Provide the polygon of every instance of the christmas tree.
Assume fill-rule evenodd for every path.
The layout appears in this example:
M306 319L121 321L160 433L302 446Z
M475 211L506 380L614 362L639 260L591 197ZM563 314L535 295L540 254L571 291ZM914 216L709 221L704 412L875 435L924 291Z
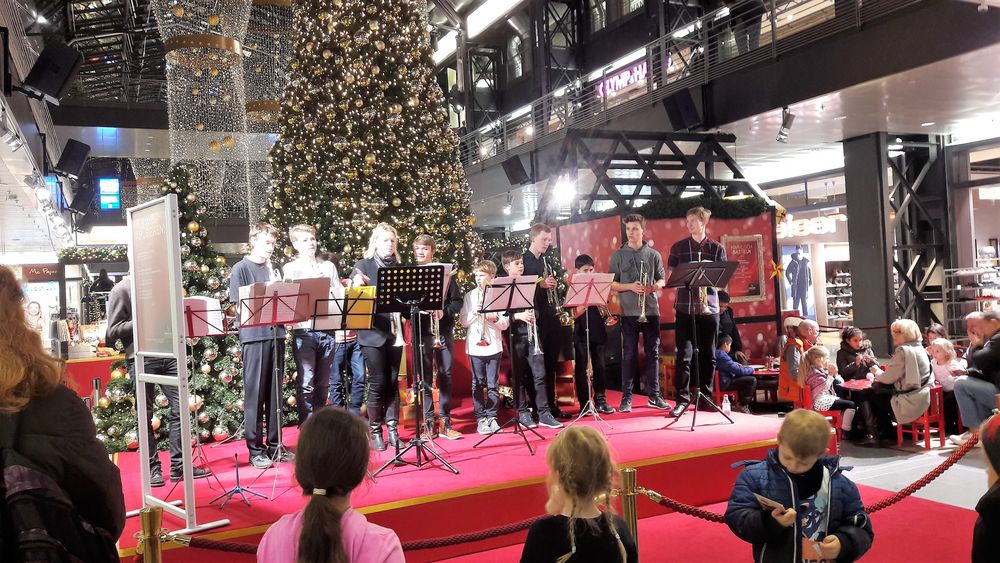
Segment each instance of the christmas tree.
M480 239L471 226L476 222L469 209L470 193L458 155L458 139L449 126L442 91L435 82L426 17L426 1L414 0L304 0L296 13L290 80L282 95L279 139L271 151L273 192L261 216L284 231L293 224L304 223L317 227L320 248L341 255L341 267L350 267L365 251L370 233L379 221L389 223L399 231L399 251L409 262L413 237L426 233L436 240L439 260L455 262L460 282L481 254ZM287 257L294 253L286 239L278 243Z
M238 431L243 423L243 391L239 341L237 335L188 339L190 411L198 414L193 426L201 441L224 440ZM207 210L190 186L190 171L182 165L172 169L161 189L162 194L177 193L179 212L184 296L209 296L223 302L223 308L233 315L235 308L227 302L230 270L224 257L213 249L201 220ZM112 366L111 381L92 412L99 436L105 443L110 453L138 448L136 429L135 381L127 375L125 361ZM166 438L173 429L167 424L168 404L166 397L159 392L154 400L155 406L150 420L160 449L166 449ZM285 375L283 422L295 422L293 373L289 371Z

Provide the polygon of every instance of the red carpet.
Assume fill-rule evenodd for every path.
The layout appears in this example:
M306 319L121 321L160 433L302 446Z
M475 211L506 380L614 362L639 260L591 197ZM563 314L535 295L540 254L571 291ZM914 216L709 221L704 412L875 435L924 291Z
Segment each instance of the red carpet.
M937 563L968 560L971 549L972 530L976 517L976 512L917 498L911 497L872 516L876 536L872 548L862 560L883 563ZM724 561L752 561L750 546L732 534L724 524L717 524L674 513L639 520L639 549L641 561L699 563L714 563ZM502 548L444 560L450 563L508 563L519 559L523 543ZM891 491L859 485L866 504L890 495ZM715 512L725 512L725 502L704 507Z
M456 409L457 428L468 435L460 441L435 440L436 447L462 472L458 477L436 466L391 468L357 490L352 503L373 521L396 529L403 541L474 531L535 516L544 504L545 449L556 431L538 429L548 440L542 441L529 434L538 455L531 456L520 437L509 435L496 436L476 450L471 447L477 440L471 420L471 400L465 399L463 407ZM737 472L729 465L743 459L759 459L772 444L780 421L776 419L734 414L735 424L730 426L719 414L699 413L697 432L690 432L687 415L674 429L663 429L668 420L663 412L640 406L631 414L606 417L615 427L607 432L617 459L624 465L637 467L640 483L690 503L703 504L725 499ZM302 507L302 499L294 482L292 465L283 464L278 472L275 500L252 500L250 508L235 498L222 511L207 502L222 492L213 478L195 482L199 522L230 518L230 526L205 533L206 538L248 540L259 535L280 516ZM237 442L204 449L214 470L226 488L234 484L233 453L245 464L247 457L244 442ZM129 510L140 507L138 453L118 455ZM258 471L241 464L242 482L270 497L276 470ZM133 553L139 519L131 518L120 541L123 556ZM170 485L153 491L160 498L180 499L181 488L166 498ZM640 518L661 512L658 507L649 503L640 508ZM170 530L184 527L180 521L165 515L164 526ZM468 545L439 553L451 556L467 553ZM294 444L298 432L292 427L285 431L286 442ZM518 538L502 538L485 547L508 545ZM389 452L374 455L376 466L391 458ZM693 487L680 477L693 474L701 476ZM415 552L408 560L431 560ZM608 399L617 405L617 395Z

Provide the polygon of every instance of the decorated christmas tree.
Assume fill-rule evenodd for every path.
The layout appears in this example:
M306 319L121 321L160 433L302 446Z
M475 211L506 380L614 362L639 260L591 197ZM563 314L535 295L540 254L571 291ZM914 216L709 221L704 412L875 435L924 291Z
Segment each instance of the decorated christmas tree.
M481 256L481 242L472 227L475 220L469 209L470 193L458 155L458 139L449 126L442 92L434 79L424 0L304 0L296 13L290 80L282 96L279 139L271 151L273 191L263 217L284 231L297 222L316 226L321 249L341 255L341 267L350 267L363 253L375 224L386 221L399 231L399 251L408 261L414 236L427 233L437 241L438 260L456 262L458 280L464 279L473 262ZM287 257L294 251L285 239L278 244Z
M243 422L243 391L239 341L237 335L188 339L190 412L197 412L197 418L193 425L201 441L223 440L239 431ZM177 193L179 210L184 296L209 296L220 300L231 315L235 308L227 302L230 270L224 257L213 249L202 221L206 210L190 186L190 172L182 165L171 170L161 189L162 194ZM135 393L135 381L127 375L125 361L112 366L111 380L93 412L99 438L103 439L110 453L137 448ZM158 392L151 421L160 449L166 449L166 437L175 430L167 425L168 403L166 397ZM283 420L287 423L295 421L293 371L288 371L285 375Z

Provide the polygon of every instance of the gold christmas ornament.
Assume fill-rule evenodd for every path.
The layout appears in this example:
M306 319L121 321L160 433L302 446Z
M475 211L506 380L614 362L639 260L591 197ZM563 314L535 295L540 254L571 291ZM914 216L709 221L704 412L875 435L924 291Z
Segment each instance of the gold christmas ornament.
M197 195L194 193L189 193L185 198L187 202L192 203L196 202L197 200Z
M114 379L120 379L126 376L124 370L120 369L121 368L117 368L111 371L111 378Z
M217 77L219 74L219 70L216 68L211 68L209 71L210 76L215 77Z
M98 405L102 408L108 408L110 405L110 400L106 397L100 397L98 401Z
M193 234L193 233L197 233L200 229L200 225L198 221L190 221L187 225L186 227L189 232Z
M402 202L400 198L396 197L394 197L391 202L394 207L400 207Z
M185 16L185 11L183 7L179 5L174 5L171 9L171 14L175 17L179 18Z
M231 148L235 147L236 143L234 137L228 135L223 138L222 142L223 146L227 148Z
M211 373L211 369L212 369L210 365L206 363L201 365L200 368L201 373L206 375L210 373Z
M205 129L205 125L202 123L198 123L195 125L195 129L198 131L202 131Z
M322 53L322 57L327 60L331 58L333 54L329 49L325 49Z
M369 164L375 164L377 160L376 155L373 153L367 153L365 156L365 162Z
M207 23L211 26L215 26L219 25L221 20L219 15L215 14L212 14L207 17Z
M220 142L216 140L212 140L209 144L209 149L213 152L217 153L220 152L222 147Z

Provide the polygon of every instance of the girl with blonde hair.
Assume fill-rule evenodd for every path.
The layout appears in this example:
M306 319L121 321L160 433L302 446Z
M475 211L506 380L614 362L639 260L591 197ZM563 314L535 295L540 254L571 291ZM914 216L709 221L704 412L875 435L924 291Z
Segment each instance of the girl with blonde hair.
M546 460L549 467L547 482L549 498L545 508L550 515L535 522L529 531L521 557L521 563L580 563L589 562L612 563L634 563L638 561L637 547L624 521L613 513L608 503L616 468L604 437L594 428L583 426L572 426L559 433L547 451Z

